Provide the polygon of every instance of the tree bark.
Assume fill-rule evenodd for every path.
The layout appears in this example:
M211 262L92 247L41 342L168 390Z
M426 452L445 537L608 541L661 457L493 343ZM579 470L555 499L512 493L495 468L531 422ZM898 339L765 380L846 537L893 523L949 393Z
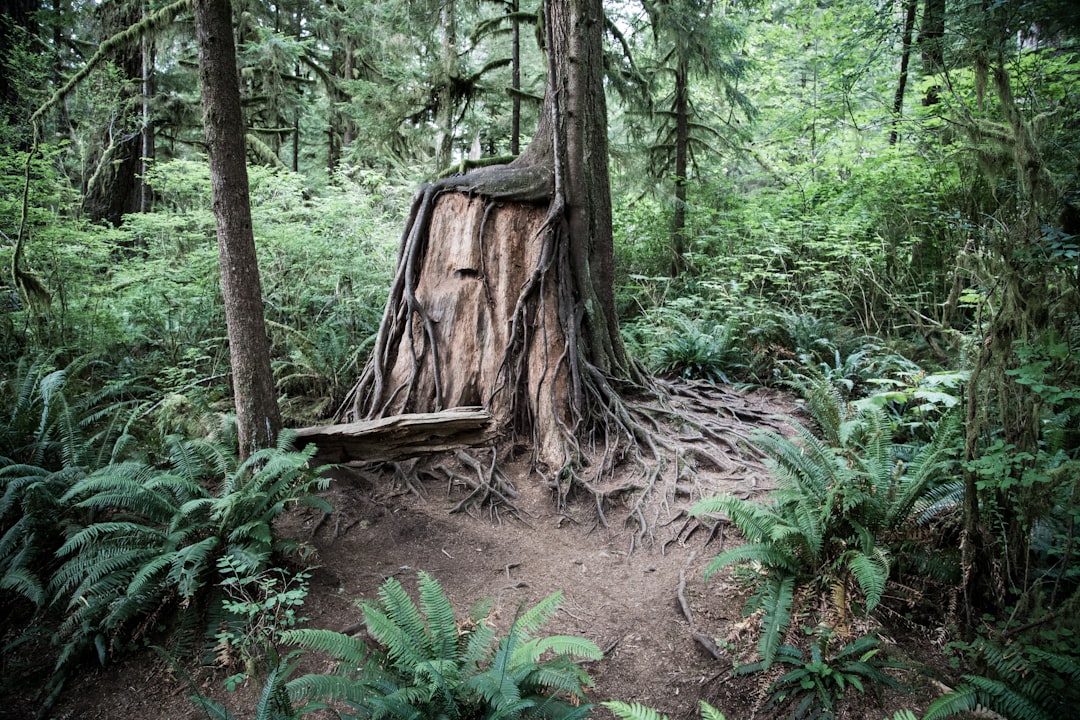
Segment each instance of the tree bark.
M241 457L246 457L257 449L271 446L275 441L281 422L271 370L258 267L252 226L245 152L245 133L241 107L230 4L227 0L194 0L194 8L205 135L209 153L213 203L217 232L222 284Z
M690 110L689 99L689 63L685 53L680 52L675 74L675 204L673 209L671 231L671 260L670 275L675 279L686 270L685 254L686 250L686 210L688 167Z
M897 89L894 97L893 110L893 127L890 132L889 145L896 145L899 140L899 135L896 125L902 113L908 78L912 41L917 11L918 0L906 0L905 20L902 38L902 49L900 67Z
M940 73L944 68L944 50L943 45L945 30L946 8L945 0L925 0L923 17L918 40L922 55L922 73L927 76ZM932 85L927 88L923 101L924 106L931 106L939 103L941 89L939 85Z
M146 66L145 41L139 44L128 44L118 49L110 59L128 82L121 99L122 106L116 109L116 118L98 139L102 146L94 164L94 170L87 178L83 201L83 209L89 219L95 222L105 221L119 227L124 214L141 210L144 190L142 179L145 124L142 118L136 123L126 119L135 114L131 111L137 102L142 115L147 99L143 95ZM99 10L103 28L103 37L110 37L138 23L144 15L141 3L114 0L101 5Z
M511 165L485 168L426 186L418 192L402 240L399 264L373 354L339 416L347 422L409 412L432 412L459 405L483 405L491 411L497 428L531 443L538 468L553 470L556 477L576 464L585 445L593 442L614 457L634 438L614 385L637 374L625 353L617 328L613 284L613 252L602 51L603 18L600 0L547 0L545 7L549 75L540 124L531 143Z

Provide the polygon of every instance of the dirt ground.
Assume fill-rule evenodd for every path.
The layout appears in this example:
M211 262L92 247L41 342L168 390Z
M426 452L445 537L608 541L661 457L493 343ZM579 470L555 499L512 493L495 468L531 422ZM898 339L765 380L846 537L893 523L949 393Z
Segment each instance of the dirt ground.
M646 507L653 533L644 543L626 519L625 500L606 507L607 528L599 523L595 503L584 498L558 512L549 489L523 463L502 468L518 491L518 515L489 507L473 514L448 512L468 491L455 483L439 486L433 481L410 490L388 478L342 469L327 494L335 509L328 517L309 509L291 514L281 528L313 543L317 551L303 614L309 627L343 630L360 620L354 600L372 597L390 575L415 590L416 571L425 570L441 582L460 617L484 596L494 598L495 621L508 626L517 611L560 589L566 597L561 610L544 632L588 637L606 652L603 659L587 666L596 683L589 700L639 702L677 719L698 717L698 699L708 700L731 720L774 717L774 711L764 706L762 678L732 676L733 661L751 662L756 641L753 622L741 617L745 596L731 576L720 573L705 584L702 573L710 557L739 539L729 527L717 533L686 519L685 510L700 496L720 491L756 497L772 488L766 472L748 450L734 442L712 450L713 461L699 463L696 474L673 474L656 488ZM186 681L148 650L106 668L92 668L72 682L51 717L109 720L207 717L186 700L192 685L232 707L238 718L254 717L254 698L250 687L230 694L221 687L227 671L200 669ZM683 400L677 411L691 421L672 431L682 444L700 443L721 422L727 439L742 438L761 425L779 428L797 409L789 397L758 389L746 395L725 391ZM925 707L925 701L909 695L888 695L882 707L863 697L839 715L843 718L884 718L902 707ZM715 642L725 658L717 661L693 635L693 631ZM0 716L19 717L25 705L6 704ZM598 708L594 717L611 717Z

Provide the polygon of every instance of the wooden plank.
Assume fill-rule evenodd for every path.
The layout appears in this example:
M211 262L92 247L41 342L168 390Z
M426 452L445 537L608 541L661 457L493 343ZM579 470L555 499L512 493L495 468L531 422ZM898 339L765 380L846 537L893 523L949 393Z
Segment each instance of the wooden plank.
M489 441L496 436L492 415L484 407L455 407L441 412L403 414L367 421L343 424L302 428L296 431L298 447L313 442L318 448L317 463L356 463L401 460L423 455L479 445Z

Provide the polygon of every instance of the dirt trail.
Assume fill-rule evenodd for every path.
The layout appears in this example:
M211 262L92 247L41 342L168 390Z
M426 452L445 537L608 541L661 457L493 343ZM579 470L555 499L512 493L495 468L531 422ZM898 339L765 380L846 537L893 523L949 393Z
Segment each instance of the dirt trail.
M710 461L698 463L696 472L667 478L648 503L653 543L642 546L621 522L626 510L617 501L605 511L610 527L601 526L591 498L557 513L550 491L523 464L502 468L519 492L519 516L489 508L477 516L448 513L466 489L425 484L422 497L395 485L393 481L342 468L327 495L336 510L326 518L311 510L289 515L281 530L311 539L318 552L304 613L309 627L345 629L359 620L355 599L373 597L385 578L394 576L413 589L417 570L427 571L443 584L459 616L484 597L495 598L495 621L508 626L519 609L561 589L566 601L545 632L583 635L605 650L605 658L588 666L596 684L591 700L638 701L677 718L697 717L698 698L707 699L734 720L749 717L756 702L755 682L729 680L730 662L717 661L693 636L679 601L680 580L697 630L726 651L749 655L754 645L740 616L744 597L722 576L705 585L702 571L710 558L733 539L731 530L716 534L706 548L709 530L686 521L685 510L699 497L717 492L735 492L745 497L762 494L771 487L762 466L737 442L763 423L777 429L796 409L788 397L760 389L744 396L727 390L702 392L663 410L671 437L683 447L709 447ZM128 720L133 717L204 718L185 699L190 691L151 655L140 655L109 669L93 670L76 682L53 716ZM200 675L200 689L236 708L238 717L250 717L254 703L250 690L230 695L220 688L224 672Z

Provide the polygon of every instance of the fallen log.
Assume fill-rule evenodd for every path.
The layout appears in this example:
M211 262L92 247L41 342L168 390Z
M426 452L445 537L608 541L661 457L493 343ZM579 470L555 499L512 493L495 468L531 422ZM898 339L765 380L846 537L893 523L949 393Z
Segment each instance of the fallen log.
M351 464L369 462L403 460L423 455L481 445L493 439L497 433L491 414L483 407L454 407L440 412L402 414L373 420L334 425L309 427L296 430L298 448L313 442L319 449L315 461L322 463Z

